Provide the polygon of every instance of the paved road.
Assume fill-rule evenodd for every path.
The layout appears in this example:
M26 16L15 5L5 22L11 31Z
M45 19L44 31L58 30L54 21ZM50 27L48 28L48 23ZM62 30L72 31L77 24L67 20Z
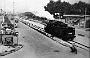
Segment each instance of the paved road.
M64 47L61 45L54 42L50 39L42 34L41 34L38 32L34 30L27 26L26 26L20 22L19 24L18 22L18 28L15 30L19 31L19 43L21 43L25 46L20 50L18 51L5 56L1 57L0 58L79 58L77 57L82 58L89 58L89 53L88 52L84 50L78 49L78 54L75 54L71 53L69 48Z
M81 34L88 38L90 38L90 31L86 31L82 29L77 29L76 27L76 34Z

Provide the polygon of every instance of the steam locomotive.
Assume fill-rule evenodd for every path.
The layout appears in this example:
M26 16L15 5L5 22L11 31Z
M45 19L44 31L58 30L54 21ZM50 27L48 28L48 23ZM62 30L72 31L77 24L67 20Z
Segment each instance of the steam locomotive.
M76 36L75 35L75 28L71 27L70 27L66 24L60 21L51 20L47 23L46 27L44 27L45 32L46 32L52 35L53 36L55 36L65 41L73 41Z

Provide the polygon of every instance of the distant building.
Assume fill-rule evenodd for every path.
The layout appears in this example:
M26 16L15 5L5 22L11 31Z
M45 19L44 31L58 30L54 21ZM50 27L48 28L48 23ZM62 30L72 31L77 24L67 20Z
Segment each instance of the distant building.
M62 16L66 19L70 18L68 19L81 19L85 20L86 18L86 20L90 19L90 15L64 15Z
M64 15L62 16L66 19L64 19L65 23L71 23L71 24L75 22L76 24L77 25L85 27L84 25L88 19L89 21L90 19L90 15Z

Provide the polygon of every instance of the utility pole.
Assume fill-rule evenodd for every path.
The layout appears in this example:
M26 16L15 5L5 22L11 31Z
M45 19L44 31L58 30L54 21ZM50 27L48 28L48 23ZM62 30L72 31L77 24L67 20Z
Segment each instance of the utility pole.
M13 3L13 16L14 14L14 1Z
M13 20L14 18L14 1L13 3ZM14 32L15 30L15 21L14 23Z
M84 27L85 29L86 21L86 16L87 8L85 8L85 18Z

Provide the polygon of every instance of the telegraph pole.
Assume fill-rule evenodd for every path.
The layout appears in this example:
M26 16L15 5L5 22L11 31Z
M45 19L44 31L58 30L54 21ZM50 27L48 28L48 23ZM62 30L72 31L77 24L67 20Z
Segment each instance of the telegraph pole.
M13 20L14 18L14 3L16 2L13 2ZM14 23L14 32L15 30L15 21Z
M13 16L14 14L14 1L13 3Z
M15 15L14 4L16 2L13 2L13 19ZM14 21L14 33L15 31L15 19ZM17 46L18 44L18 35L17 37Z
M85 18L84 27L85 29L86 21L86 16L87 8L85 8Z

